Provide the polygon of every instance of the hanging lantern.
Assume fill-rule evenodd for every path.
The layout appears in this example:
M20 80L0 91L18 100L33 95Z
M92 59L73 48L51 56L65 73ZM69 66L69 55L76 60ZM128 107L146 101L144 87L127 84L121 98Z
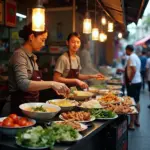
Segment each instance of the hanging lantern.
M122 37L123 36L121 32L118 33L118 38L121 39Z
M106 42L107 38L107 35L105 33L104 35L104 39Z
M92 40L98 40L99 38L99 29L97 28L93 28L92 31Z
M101 21L102 25L106 25L107 20L106 20L105 16L102 16Z
M91 24L91 19L86 18L85 20L84 18L83 25L83 33L88 34L92 33L91 32L92 25Z
M90 14L86 13L86 17L83 22L83 33L88 34L90 34L92 29L92 22L90 18L89 19L89 15Z
M44 31L45 29L45 9L40 3L40 1L38 1L38 3L37 7L32 9L32 30L34 31L38 31L36 32L40 31Z
M88 34L90 34L92 29L92 22L89 15L88 10L88 0L86 0L86 10L87 8L85 18L83 22L83 33Z
M113 32L114 28L114 24L112 22L108 22L108 32Z
M107 39L107 35L105 33L101 32L99 35L99 41L101 42L105 42Z

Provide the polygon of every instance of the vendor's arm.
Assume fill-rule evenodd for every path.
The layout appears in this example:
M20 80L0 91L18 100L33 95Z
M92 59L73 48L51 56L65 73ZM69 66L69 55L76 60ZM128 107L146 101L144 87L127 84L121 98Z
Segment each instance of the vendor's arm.
M54 74L53 80L59 82L61 82L67 84L71 84L78 85L82 88L88 88L88 85L84 82L78 79L74 78L68 78L62 77L62 74L58 72L55 71Z
M82 80L86 80L94 78L101 78L105 76L100 73L97 74L91 75L79 74L79 79Z
M86 83L78 79L74 78L67 78L62 75L64 74L66 67L66 63L65 59L64 59L61 57L60 57L57 62L55 68L53 79L54 81L61 82L67 84L71 84L78 85L82 88L87 88L88 86Z
M16 53L12 60L13 69L14 69L15 78L18 88L23 91L37 91L46 89L51 88L52 88L58 92L60 93L67 92L68 89L66 85L62 83L59 83L51 81L36 81L30 80L28 76L27 65L27 61L25 56L18 53L18 54Z

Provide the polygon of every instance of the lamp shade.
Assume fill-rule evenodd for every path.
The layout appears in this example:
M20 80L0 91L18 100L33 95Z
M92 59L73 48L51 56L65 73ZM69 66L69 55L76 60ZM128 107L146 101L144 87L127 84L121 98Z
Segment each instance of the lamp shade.
M108 32L113 32L114 28L114 24L112 22L108 22Z
M44 31L45 29L45 9L43 8L33 8L32 11L32 30L34 31L38 31L36 32L40 31Z
M99 38L99 29L97 28L93 28L92 31L92 40L98 40Z
M105 33L101 32L99 35L99 41L101 42L105 42L107 39L107 35Z
M107 25L106 24L107 21L105 16L102 16L101 20L101 24L103 25Z
M88 34L92 33L91 32L92 25L91 24L91 19L87 18L85 20L84 18L83 25L83 33Z

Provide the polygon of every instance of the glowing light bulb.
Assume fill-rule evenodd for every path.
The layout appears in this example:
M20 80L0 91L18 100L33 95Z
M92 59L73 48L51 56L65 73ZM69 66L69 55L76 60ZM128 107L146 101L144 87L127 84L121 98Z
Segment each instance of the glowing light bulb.
M35 31L44 31L45 29L45 9L43 8L33 8L32 11L32 30Z
M93 28L92 31L92 40L98 40L99 38L99 29L97 28Z
M91 23L92 25L91 20L92 19L87 18L85 20L84 18L83 25L83 33L88 34L92 33L91 32L92 26Z

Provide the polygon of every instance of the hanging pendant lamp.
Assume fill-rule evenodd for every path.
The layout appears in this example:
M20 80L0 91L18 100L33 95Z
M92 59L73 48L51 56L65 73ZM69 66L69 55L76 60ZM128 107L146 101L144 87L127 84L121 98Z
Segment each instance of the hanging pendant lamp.
M108 32L113 32L114 28L114 26L113 22L108 22Z
M42 4L41 1L42 0L38 0L37 6L36 7L32 9L32 30L38 32L46 30L45 29L45 9Z
M83 33L88 34L92 33L91 32L92 26L92 22L89 15L88 10L88 0L86 1L87 11L85 17L85 19L83 21Z

